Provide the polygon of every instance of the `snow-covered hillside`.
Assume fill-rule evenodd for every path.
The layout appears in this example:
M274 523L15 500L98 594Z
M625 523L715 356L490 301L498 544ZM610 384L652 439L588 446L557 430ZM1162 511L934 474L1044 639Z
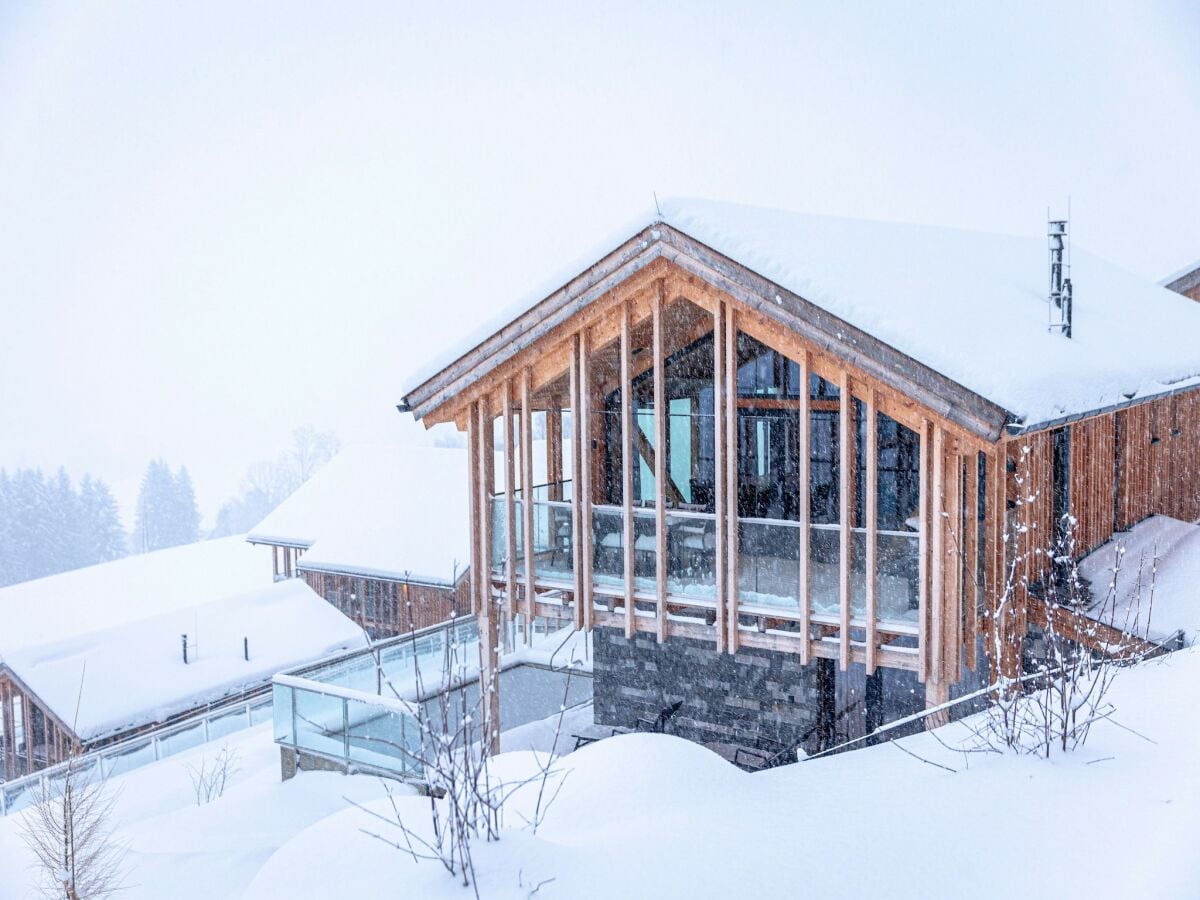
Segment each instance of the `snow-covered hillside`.
M542 881L538 898L785 896L857 897L872 894L902 898L1008 897L1052 889L1057 898L1123 896L1196 897L1200 879L1193 838L1200 832L1200 770L1193 764L1200 724L1187 710L1200 685L1200 651L1189 649L1121 673L1110 696L1116 705L1115 721L1099 723L1084 750L1046 760L997 754L967 756L945 748L963 741L961 724L905 739L902 746L949 772L886 745L751 775L734 768L703 748L672 737L637 734L603 740L562 759L567 781L537 836L527 833L514 807L503 840L477 849L482 897L525 898ZM241 769L224 798L197 809L185 765L216 753L211 745L120 778L119 835L131 844L129 900L244 898L248 900L390 896L462 898L469 895L436 864L417 863L360 832L369 819L345 798L369 804L383 799L378 781L313 772L280 784L277 753L265 726L237 738ZM14 817L0 821L0 900L26 900L26 861ZM515 779L531 769L533 754L521 749L497 757L498 772ZM401 795L398 806L411 826L426 823L428 800ZM527 793L516 796L518 807L533 802Z

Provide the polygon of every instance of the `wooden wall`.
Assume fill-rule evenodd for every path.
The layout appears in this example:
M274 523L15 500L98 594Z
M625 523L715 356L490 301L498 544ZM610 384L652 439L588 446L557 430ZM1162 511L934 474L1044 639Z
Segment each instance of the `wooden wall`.
M1074 536L1076 556L1082 556L1111 539L1114 529L1114 495L1116 478L1115 455L1115 414L1106 414L1070 425L1070 513L1076 520Z
M1124 530L1152 514L1162 514L1187 521L1200 519L1200 391L1194 391L1142 404L1116 413L1117 488L1115 515L1117 529Z
M455 615L466 615L469 610L469 579L464 577L454 589L321 572L303 571L302 575L312 589L376 638L389 637L443 622Z
M56 721L12 675L0 672L0 781L11 780L68 759L73 741L71 734ZM22 727L15 726L19 720Z

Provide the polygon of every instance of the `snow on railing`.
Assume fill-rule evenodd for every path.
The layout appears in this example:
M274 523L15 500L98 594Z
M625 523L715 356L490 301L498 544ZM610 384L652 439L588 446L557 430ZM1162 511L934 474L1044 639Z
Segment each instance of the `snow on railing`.
M14 780L0 783L0 817L25 809L35 803L41 784L65 772L68 765L87 770L99 765L99 776L104 779L117 776L271 720L272 694L266 689L237 703L210 710L116 743L82 754L71 761L57 764Z

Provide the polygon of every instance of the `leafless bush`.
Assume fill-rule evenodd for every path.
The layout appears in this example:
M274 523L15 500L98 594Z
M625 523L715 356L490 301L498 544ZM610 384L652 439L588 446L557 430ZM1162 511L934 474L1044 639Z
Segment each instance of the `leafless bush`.
M201 806L221 797L231 776L237 772L237 751L225 745L214 759L203 757L198 767L190 765L187 766L194 792L197 806Z

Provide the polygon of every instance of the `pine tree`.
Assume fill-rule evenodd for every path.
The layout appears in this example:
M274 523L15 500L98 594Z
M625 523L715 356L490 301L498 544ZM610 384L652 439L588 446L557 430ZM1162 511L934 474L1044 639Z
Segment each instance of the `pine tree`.
M135 527L135 547L138 552L147 552L171 546L170 524L174 489L174 479L166 462L159 458L149 462L140 487Z
M173 544L183 544L196 542L199 538L200 516L192 482L186 466L181 466L174 478L173 504L174 512L172 527Z
M48 574L66 571L88 564L84 547L84 531L79 498L64 467L60 467L55 477L47 486L47 498L49 502L48 517L52 525L50 539L46 547L47 563L51 570Z
M83 526L83 551L87 564L95 564L121 558L127 554L127 541L119 516L117 504L108 487L101 479L94 480L86 474L80 484L80 503Z

